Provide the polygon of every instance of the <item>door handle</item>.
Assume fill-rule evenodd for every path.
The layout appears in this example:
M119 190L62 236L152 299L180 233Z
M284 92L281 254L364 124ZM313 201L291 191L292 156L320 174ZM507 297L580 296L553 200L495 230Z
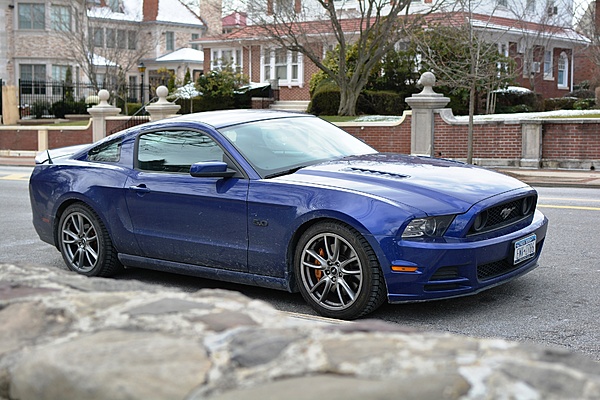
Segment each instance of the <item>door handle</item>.
M131 186L128 188L138 193L139 194L143 194L147 193L151 191L145 184L141 184L137 185Z

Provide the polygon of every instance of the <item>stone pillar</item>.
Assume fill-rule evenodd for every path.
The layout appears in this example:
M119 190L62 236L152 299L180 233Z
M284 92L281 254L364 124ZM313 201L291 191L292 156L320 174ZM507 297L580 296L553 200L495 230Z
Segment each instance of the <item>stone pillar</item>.
M150 120L154 121L174 116L179 110L182 106L167 101L168 89L164 86L159 86L156 91L156 93L159 98L157 102L146 106L146 109L150 115Z
M0 111L2 115L2 124L7 125L15 125L19 118L19 112L18 108L19 104L18 99L18 91L16 86L1 86L2 94L2 103L4 103L0 105L3 108Z
M429 72L425 72L420 78L419 83L424 86L421 93L415 94L405 100L412 109L411 128L411 154L416 155L434 156L434 143L435 113L447 105L450 99L440 94L434 92L432 88L435 84L436 79L433 73Z
M542 122L532 122L528 121L521 124L522 134L522 154L520 162L520 167L533 168L540 168L542 156Z
M48 137L48 130L49 129L45 128L43 129L39 129L38 132L38 151L44 151L48 149L48 142L49 144Z
M120 113L121 109L116 107L111 106L108 102L110 95L108 91L103 89L98 92L99 104L87 109L88 113L92 116L92 125L93 133L92 140L95 142L105 137L106 137L106 118L109 117L116 116Z

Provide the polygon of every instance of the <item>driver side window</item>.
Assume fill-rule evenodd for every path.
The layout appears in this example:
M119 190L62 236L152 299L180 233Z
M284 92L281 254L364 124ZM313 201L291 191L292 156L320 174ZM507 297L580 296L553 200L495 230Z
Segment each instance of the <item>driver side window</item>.
M219 145L211 138L202 132L182 130L174 131L159 131L141 135L138 140L137 157L137 168L141 170L159 172L188 173L192 164L205 161L223 161L223 151Z

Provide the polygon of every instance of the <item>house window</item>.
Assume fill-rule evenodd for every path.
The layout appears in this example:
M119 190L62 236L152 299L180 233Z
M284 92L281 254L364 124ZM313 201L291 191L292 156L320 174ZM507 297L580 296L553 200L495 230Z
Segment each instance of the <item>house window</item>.
M497 0L497 5L501 7L508 7L508 0Z
M552 78L553 74L552 65L553 59L552 61L553 55L551 50L546 50L544 54L544 78Z
M562 88L568 87L568 59L566 53L562 52L559 57L557 69L557 81L558 87L564 87Z
M112 12L118 13L122 13L124 12L123 7L120 0L107 0L106 2Z
M508 57L508 44L504 42L505 43L499 43L498 46L499 53L501 56ZM502 62L498 63L498 69L500 73L505 72L508 70L508 64L505 62Z
M226 67L230 67L231 69L236 71L240 71L242 66L242 58L240 50L228 49L216 49L212 51L211 64L211 69L215 70L219 70Z
M287 51L282 48L275 50L275 73L274 77L282 81L288 81L287 66Z
M66 32L71 31L71 10L69 6L64 6L52 5L51 14L51 25L53 30Z
M199 39L200 35L197 33L192 33L191 36L191 40L193 41ZM192 49L199 50L199 45L197 44L192 44L191 47Z
M45 4L43 3L39 4L37 3L20 3L18 6L18 21L19 29L38 29L42 30L45 29Z
M127 48L131 50L136 50L137 48L137 32L135 31L127 31L128 41L127 39L128 45L128 47Z
M106 47L109 48L115 48L116 42L116 30L111 28L106 28L106 33L105 31L106 37Z
M173 51L175 46L174 41L175 43L175 37L174 32L170 31L169 31L167 32L166 33L166 50L169 51Z
M289 51L283 48L278 48L278 49L265 51L261 58L263 75L262 80L267 81L270 79L277 78L280 84L301 84L301 78L303 73L302 66L302 58L300 53L293 51Z
M20 64L20 75L22 91L23 94L46 94L46 65L40 64Z
M53 65L52 68L52 79L55 81L65 81L66 79L67 70L69 67L65 65Z
M535 0L526 0L526 6L525 10L528 12L534 12L535 10Z
M116 43L118 48L121 49L125 49L127 46L127 31L119 29L117 32Z
M99 48L104 47L104 30L103 28L95 27L91 27L90 26L89 31L90 40L92 47L96 47Z
M295 0L273 0L274 12L275 13L285 13L290 12L294 10Z

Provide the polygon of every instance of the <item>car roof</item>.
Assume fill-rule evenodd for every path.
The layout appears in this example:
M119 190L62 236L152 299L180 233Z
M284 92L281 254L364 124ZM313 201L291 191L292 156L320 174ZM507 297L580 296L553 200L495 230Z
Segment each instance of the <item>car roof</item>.
M283 111L274 110L252 109L236 109L234 110L227 110L211 111L192 114L188 114L173 118L168 120L169 123L188 122L197 122L210 125L217 129L239 124L243 123L254 122L272 119L296 117L315 117L312 115L303 113Z

